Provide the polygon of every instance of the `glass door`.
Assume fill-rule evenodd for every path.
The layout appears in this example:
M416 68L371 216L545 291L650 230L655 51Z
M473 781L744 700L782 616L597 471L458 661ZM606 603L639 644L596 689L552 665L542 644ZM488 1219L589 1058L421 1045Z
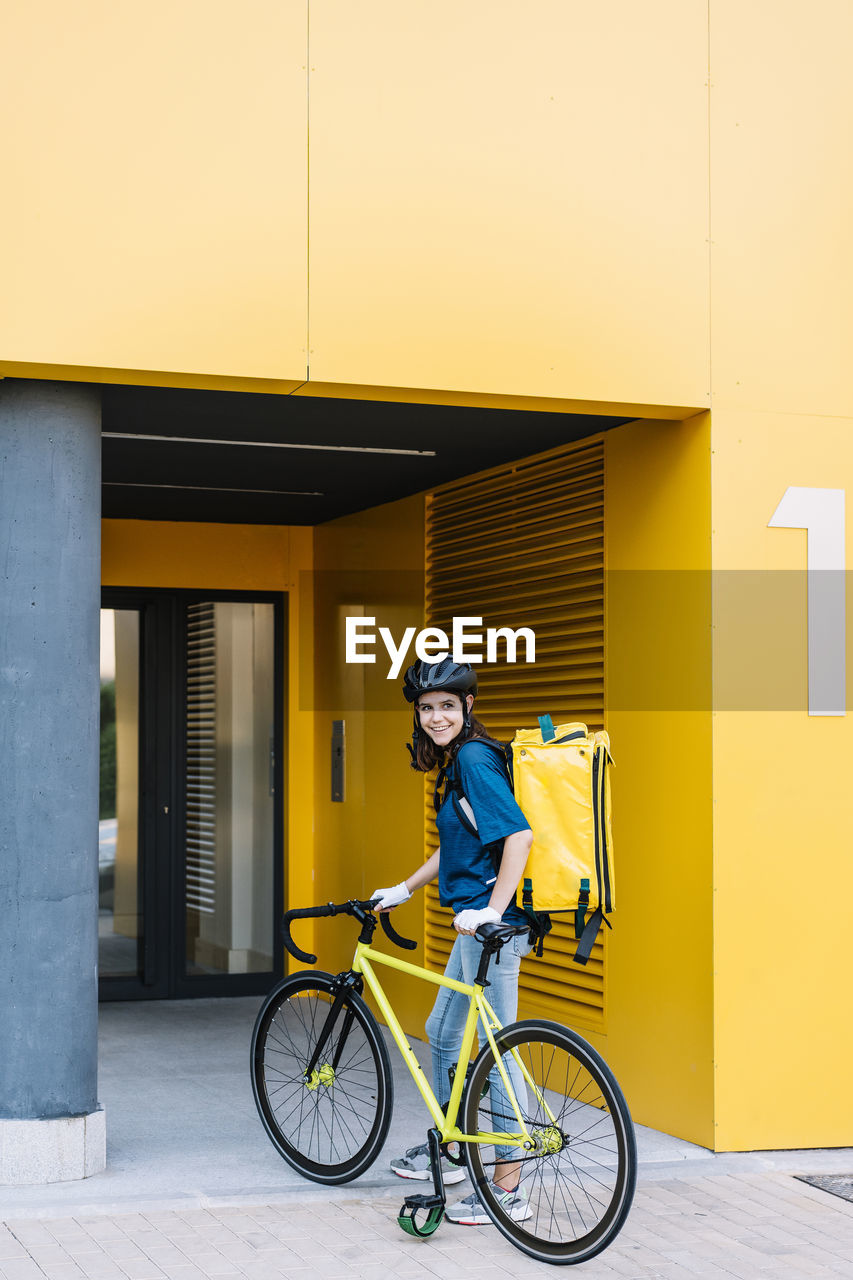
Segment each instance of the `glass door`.
M275 680L274 611L272 603L253 601L201 600L185 604L186 651L185 736L185 850L183 874L185 978L273 972L275 923L268 907L275 896Z
M99 972L101 979L120 979L133 983L141 982L144 959L144 933L140 854L139 756L140 736L140 651L141 611L136 608L106 608L101 611L100 716L100 793L98 857L99 871Z
M99 832L99 965L102 999L260 993L284 970L278 925L283 907L283 816L277 764L282 755L284 598L116 589L105 592L102 613L101 678L101 798Z

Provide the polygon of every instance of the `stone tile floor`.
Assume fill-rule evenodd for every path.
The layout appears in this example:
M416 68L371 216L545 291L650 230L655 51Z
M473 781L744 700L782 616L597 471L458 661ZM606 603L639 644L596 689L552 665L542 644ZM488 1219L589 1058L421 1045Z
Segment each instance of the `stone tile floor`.
M520 1254L493 1227L465 1228L445 1224L426 1242L405 1237L395 1222L403 1194L383 1194L343 1201L282 1198L271 1204L214 1205L204 1208L155 1209L129 1214L86 1212L75 1216L11 1219L0 1225L0 1279L5 1280L210 1280L278 1280L282 1276L298 1280L386 1280L390 1277L520 1277L548 1274L549 1268ZM709 1174L685 1171L684 1175L640 1181L631 1215L621 1234L607 1251L578 1269L584 1280L713 1277L747 1280L808 1280L820 1276L853 1278L853 1204L803 1183L782 1171Z
M427 1241L412 1240L398 1228L395 1218L406 1193L427 1189L424 1184L401 1183L388 1169L388 1159L423 1137L428 1120L410 1077L395 1054L395 1116L385 1151L359 1181L326 1191L298 1177L277 1155L257 1119L248 1078L248 1043L260 998L228 1000L161 1001L101 1007L100 1097L107 1109L108 1168L104 1173L79 1183L0 1188L0 1280L226 1280L230 1278L387 1280L391 1277L517 1277L554 1272L515 1250L493 1227L466 1228L445 1224ZM853 1278L853 1204L795 1179L794 1174L845 1175L853 1172L853 1149L718 1154L640 1126L638 1136L641 1178L629 1222L610 1250L571 1273L592 1280L607 1277L643 1278L737 1277L741 1280L803 1280L820 1275ZM413 1042L425 1062L427 1046Z

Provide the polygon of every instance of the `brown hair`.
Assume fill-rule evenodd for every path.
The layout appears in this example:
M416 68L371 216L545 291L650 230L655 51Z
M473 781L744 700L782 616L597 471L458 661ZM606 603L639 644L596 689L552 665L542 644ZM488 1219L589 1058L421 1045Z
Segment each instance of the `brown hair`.
M490 738L488 731L480 721L471 715L467 726L463 726L462 730L448 747L438 746L419 725L418 712L415 706L414 712L417 731L414 735L414 749L412 753L411 767L418 771L428 773L437 766L443 765L453 759L464 742L477 738ZM462 701L463 708L465 703L459 694L453 694Z

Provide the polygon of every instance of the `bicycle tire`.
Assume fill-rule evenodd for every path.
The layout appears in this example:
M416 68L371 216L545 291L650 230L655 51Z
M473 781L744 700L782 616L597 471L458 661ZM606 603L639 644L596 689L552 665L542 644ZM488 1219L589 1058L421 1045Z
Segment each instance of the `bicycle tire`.
M336 993L334 976L313 970L288 977L271 992L258 1013L251 1041L251 1075L255 1103L268 1135L281 1156L304 1177L329 1185L347 1182L359 1176L374 1162L386 1139L393 1108L393 1080L387 1047L374 1016L356 992L348 992L310 1084L303 1074Z
M636 1142L629 1110L618 1083L602 1057L579 1035L557 1023L533 1019L516 1022L494 1034L503 1064L513 1060L511 1051L515 1049L537 1088L525 1085L519 1101L526 1126L538 1145L534 1152L502 1153L504 1160L518 1162L522 1203L506 1206L495 1193L491 1179L498 1147L480 1143L464 1143L469 1175L490 1218L507 1239L532 1258L552 1264L577 1264L588 1260L607 1248L624 1225L633 1199L637 1169ZM465 1132L520 1132L516 1116L501 1110L508 1103L500 1079L491 1047L486 1043L474 1063L463 1104Z

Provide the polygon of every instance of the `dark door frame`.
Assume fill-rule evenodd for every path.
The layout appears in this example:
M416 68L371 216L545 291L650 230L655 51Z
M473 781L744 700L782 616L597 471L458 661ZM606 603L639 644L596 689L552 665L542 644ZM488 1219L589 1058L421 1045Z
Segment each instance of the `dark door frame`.
M284 904L284 856L286 680L287 594L278 592L120 587L103 587L102 608L140 610L139 829L138 889L143 925L138 977L100 977L100 1000L147 999L262 994L284 973L284 955L279 926ZM273 731L273 897L272 904L273 971L247 974L186 975L185 856L186 659L186 605L208 601L272 603L274 612Z

